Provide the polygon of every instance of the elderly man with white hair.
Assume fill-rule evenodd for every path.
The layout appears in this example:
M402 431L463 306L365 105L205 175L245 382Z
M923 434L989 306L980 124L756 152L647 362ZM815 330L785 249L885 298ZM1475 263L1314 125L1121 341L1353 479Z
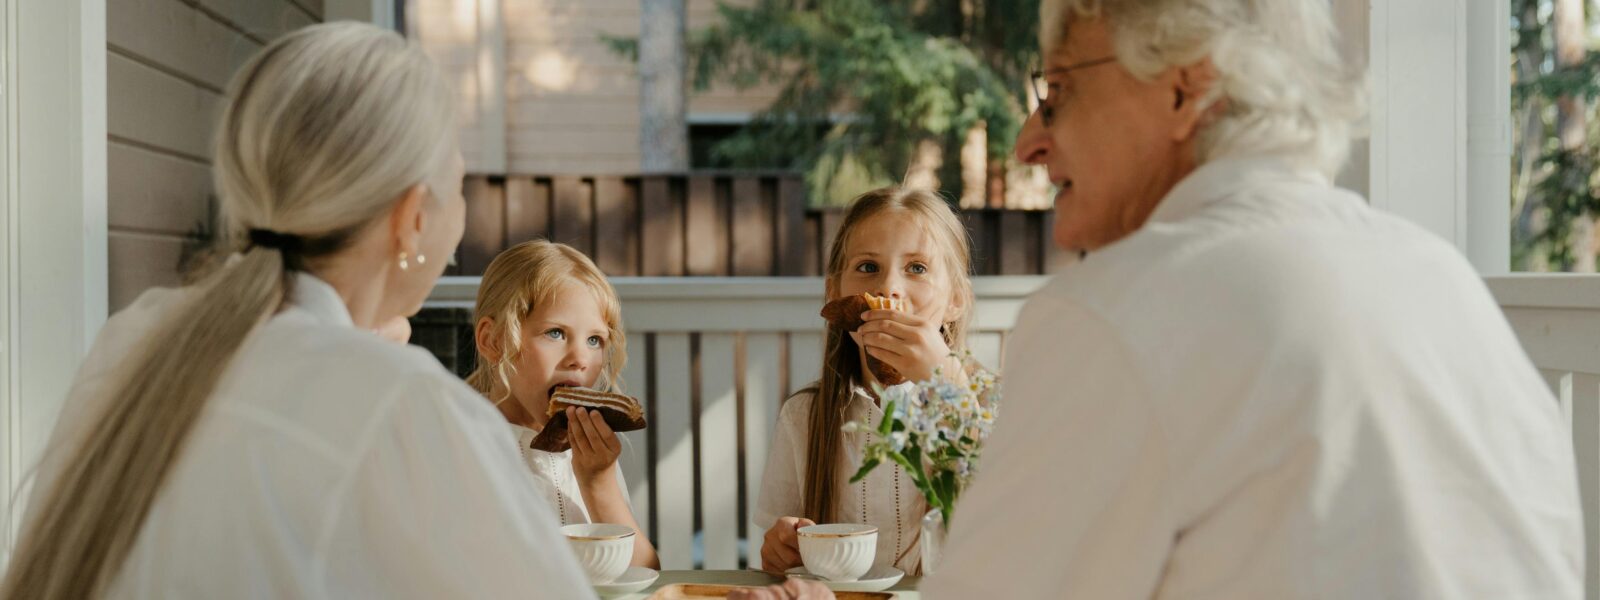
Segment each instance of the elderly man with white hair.
M1570 438L1552 397L1474 270L1451 245L1329 183L1345 159L1353 123L1362 115L1360 77L1339 62L1327 0L1043 0L1041 104L1015 145L1019 159L1046 167L1057 187L1055 242L1086 255L1030 299L1009 342L1004 407L975 484L956 511L944 559L920 587L927 598L1575 598L1583 595L1583 526Z

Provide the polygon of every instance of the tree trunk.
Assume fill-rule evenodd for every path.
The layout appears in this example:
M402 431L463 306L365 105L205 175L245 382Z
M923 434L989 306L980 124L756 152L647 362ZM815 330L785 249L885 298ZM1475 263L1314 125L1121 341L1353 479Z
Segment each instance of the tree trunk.
M1577 67L1582 64L1586 53L1585 14L1585 0L1556 0L1553 18L1555 47L1556 51L1555 64L1558 71ZM1586 136L1586 112L1583 98L1569 95L1558 98L1558 134L1561 146L1564 150L1575 150L1583 147Z
M959 0L959 7L961 18L961 39L964 45L971 47L973 38L977 9L975 0Z
M1555 63L1557 71L1575 68L1582 64L1586 53L1585 0L1555 0L1552 22L1556 52ZM1557 98L1557 134L1561 150L1574 151L1582 149L1586 143L1587 108L1582 97L1568 95ZM1594 215L1582 214L1574 218L1570 241L1575 258L1572 270L1579 272L1595 272L1597 248Z
M965 208L981 208L990 202L987 196L988 161L987 150L987 131L985 123L979 123L968 131L960 151L961 187L960 207Z
M936 139L926 138L919 141L914 150L903 184L907 188L935 191L939 190L940 184L938 177L938 171L943 165L943 148Z
M992 157L986 157L987 166L986 183L986 197L990 208L1006 208L1007 192L1006 188L1007 178L1007 162L1004 158Z
M1534 188L1534 175L1546 137L1543 115L1543 101L1538 95L1529 95L1526 99L1517 150L1516 177L1512 204L1517 211L1512 234L1514 245L1528 246L1542 227L1537 215L1543 203ZM1518 32L1516 75L1518 82L1530 82L1538 79L1546 54L1542 41L1542 28L1539 21L1537 0L1521 0L1517 7L1520 28ZM1520 270L1541 271L1549 267L1543 257L1527 251Z
M642 0L640 40L639 41L641 170L645 173L674 173L687 171L689 167L688 135L686 118L687 106L686 77L687 70L686 47L686 0Z

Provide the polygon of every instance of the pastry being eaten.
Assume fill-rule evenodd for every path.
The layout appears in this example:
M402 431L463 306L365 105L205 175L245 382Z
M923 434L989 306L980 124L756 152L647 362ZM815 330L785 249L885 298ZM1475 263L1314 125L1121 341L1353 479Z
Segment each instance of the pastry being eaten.
M637 399L625 395L578 387L562 386L552 392L547 411L549 418L545 426L530 444L533 449L549 452L563 452L571 447L568 436L569 428L566 410L569 406L599 411L610 428L618 433L643 429L647 426L642 406Z
M857 295L846 296L830 302L823 307L821 315L828 323L830 327L845 332L856 331L864 322L860 315L869 310L887 309L905 312L909 311L909 303L904 299L898 299L876 296L866 293ZM867 366L877 380L884 385L895 385L903 382L907 379L893 367L870 355L867 358Z

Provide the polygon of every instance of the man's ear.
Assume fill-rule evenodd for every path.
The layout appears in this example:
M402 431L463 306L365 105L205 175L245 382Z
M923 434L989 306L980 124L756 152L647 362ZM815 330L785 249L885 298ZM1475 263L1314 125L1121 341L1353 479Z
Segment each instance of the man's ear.
M1207 124L1220 103L1213 102L1208 105L1205 103L1217 83L1218 75L1213 62L1209 57L1195 63L1177 68L1172 84L1173 108L1176 120L1172 133L1174 141L1185 141L1197 135L1200 128Z
M499 345L499 336L495 335L496 331L495 325L492 319L488 317L484 317L477 322L475 328L475 340L478 353L487 363L495 363L500 361L502 351Z

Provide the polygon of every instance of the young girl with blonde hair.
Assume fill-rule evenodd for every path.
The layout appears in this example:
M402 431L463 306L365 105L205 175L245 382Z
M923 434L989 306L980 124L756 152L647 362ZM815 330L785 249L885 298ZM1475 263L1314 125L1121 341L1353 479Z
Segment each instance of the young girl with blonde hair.
M618 298L607 279L588 257L567 245L537 240L519 244L501 253L491 263L481 279L474 317L478 365L467 382L493 402L515 431L521 455L562 524L597 522L625 525L636 530L632 565L659 568L658 556L633 515L625 481L617 462L622 450L620 437L606 424L600 413L580 408L566 408L571 449L556 454L529 447L550 418L547 414L551 393L560 386L577 386L618 392L620 372L626 360L626 346Z
M828 330L820 380L791 397L781 410L769 456L756 513L757 522L769 524L761 552L762 568L777 573L800 564L796 528L815 523L838 522L865 523L879 527L875 567L891 565L912 574L921 568L916 540L926 507L919 490L896 468L879 468L855 485L847 481L862 463L862 449L874 431L842 432L843 424L854 421L878 422L884 415L870 387L876 381L865 363L869 355L896 369L910 381L928 380L938 374L959 380L965 372L951 350L962 350L973 300L968 234L947 203L931 192L893 187L867 192L853 201L830 251L826 272L826 300L867 293L908 302L909 311L873 310L866 313L866 323L854 332Z

